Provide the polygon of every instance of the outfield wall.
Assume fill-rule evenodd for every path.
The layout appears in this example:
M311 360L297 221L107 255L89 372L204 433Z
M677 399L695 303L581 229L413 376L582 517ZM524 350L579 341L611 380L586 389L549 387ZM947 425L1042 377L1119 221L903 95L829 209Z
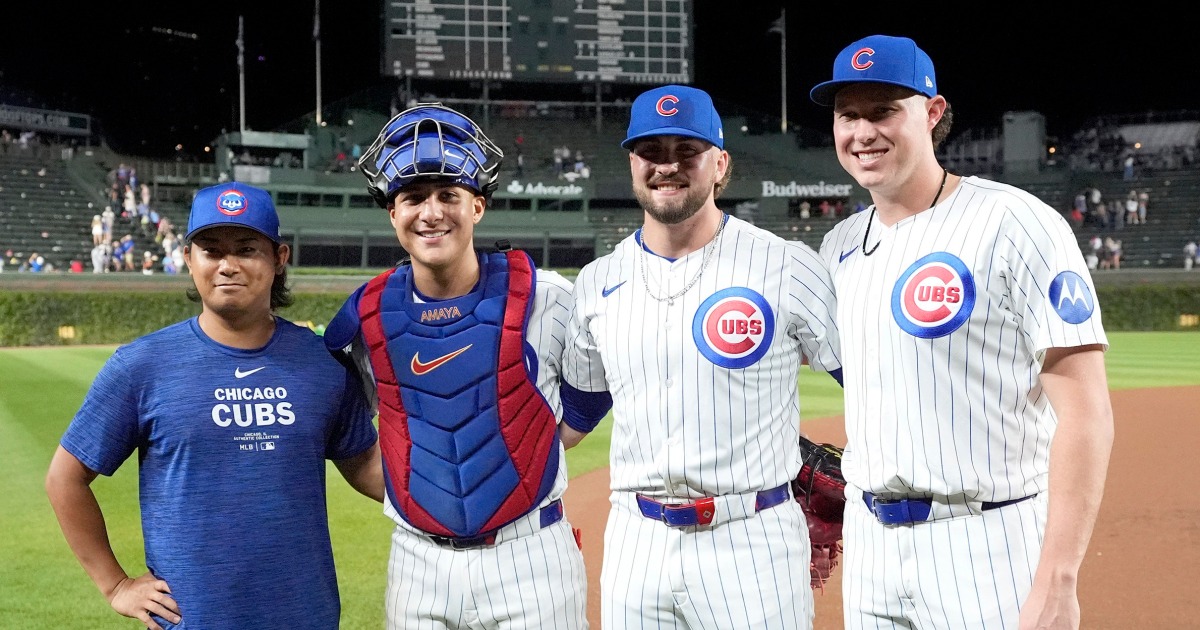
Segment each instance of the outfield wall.
M199 313L199 305L188 301L183 294L190 285L190 276L123 274L52 274L0 273L0 346L103 344L121 343ZM1179 270L1100 271L1094 275L1103 310L1107 330L1200 330L1200 271ZM317 275L299 274L289 280L296 300L294 305L280 312L284 317L322 329L350 293L368 279L369 275Z

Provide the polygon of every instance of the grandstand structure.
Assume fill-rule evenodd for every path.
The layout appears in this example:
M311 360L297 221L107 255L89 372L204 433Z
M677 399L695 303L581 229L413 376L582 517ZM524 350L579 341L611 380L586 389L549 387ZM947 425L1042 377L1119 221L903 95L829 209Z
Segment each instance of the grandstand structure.
M35 251L61 271L78 261L90 272L91 220L107 204L112 172L119 163L130 164L151 188L154 208L183 231L192 195L198 188L231 178L270 190L280 211L283 235L293 247L293 264L300 266L379 268L391 266L404 255L385 214L366 193L365 182L345 154L367 147L390 116L385 100L376 107L364 105L340 112L344 125L318 125L309 120L266 134L231 134L217 139L211 163L161 161L116 154L96 145L77 149L46 143L27 150L7 144L0 153L0 252L7 252L5 272ZM628 102L487 101L480 99L444 99L445 103L479 120L506 153L500 185L486 219L476 229L478 246L504 240L530 252L540 266L575 269L607 251L641 225L642 215L630 188L627 153L619 148L628 118ZM1065 215L1078 191L1097 188L1108 201L1122 200L1131 188L1149 193L1148 221L1113 233L1123 241L1123 268L1180 268L1184 243L1200 236L1200 165L1188 157L1196 150L1200 121L1147 121L1107 127L1102 134L1079 133L1079 139L1124 135L1122 150L1139 152L1136 176L1129 180L1114 159L1073 160L1063 152L1093 150L1096 143L1057 148L1055 155L1047 152L1037 116L1020 113L996 131L966 130L939 150L939 157L955 172L1001 180L1025 188ZM799 141L797 135L746 131L756 126L730 106L725 121L726 147L733 157L733 181L718 202L723 209L790 239L818 247L824 234L842 217L814 212L802 219L799 205L838 204L844 213L871 198L841 169L832 148ZM563 146L583 155L589 175L556 172L551 155ZM155 248L155 240L134 231L138 253ZM1088 227L1076 230L1082 249L1096 230ZM518 173L516 153L524 155L524 166Z

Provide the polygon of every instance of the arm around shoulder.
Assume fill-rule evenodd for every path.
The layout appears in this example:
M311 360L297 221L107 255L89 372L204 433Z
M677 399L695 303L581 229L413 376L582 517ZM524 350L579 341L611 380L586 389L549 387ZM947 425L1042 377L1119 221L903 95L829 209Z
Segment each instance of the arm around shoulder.
M379 444L377 440L372 446L359 454L345 459L334 460L334 464L345 479L356 491L377 501L382 502L384 497L384 479Z

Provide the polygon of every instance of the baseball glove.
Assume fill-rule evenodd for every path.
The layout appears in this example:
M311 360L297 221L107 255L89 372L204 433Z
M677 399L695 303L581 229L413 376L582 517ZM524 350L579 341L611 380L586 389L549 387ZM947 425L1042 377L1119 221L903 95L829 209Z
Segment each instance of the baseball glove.
M803 463L799 474L792 482L793 493L806 515L812 551L811 574L812 588L822 588L837 565L841 550L842 526L845 504L845 480L842 474L841 463L843 449L829 444L816 444L801 435L800 442Z

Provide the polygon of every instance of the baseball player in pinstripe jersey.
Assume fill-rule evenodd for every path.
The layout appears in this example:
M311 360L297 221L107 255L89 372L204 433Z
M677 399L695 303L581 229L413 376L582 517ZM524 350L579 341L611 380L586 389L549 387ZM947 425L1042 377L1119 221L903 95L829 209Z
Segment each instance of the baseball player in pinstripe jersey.
M634 192L644 211L644 225L610 253L585 266L576 279L562 394L571 407L588 408L575 399L609 392L614 414L610 454L612 507L606 527L601 590L601 625L607 630L631 628L811 628L813 616L808 534L801 507L792 500L789 483L800 471L797 376L804 357L815 370L840 373L832 289L827 272L814 251L724 214L714 201L729 179L730 157L724 149L721 122L709 96L696 88L672 85L645 91L633 103L627 139ZM584 433L592 429L569 414L563 420Z
M820 250L836 286L838 323L844 359L847 443L842 466L848 485L844 527L843 598L847 628L1076 628L1081 617L1075 584L1100 504L1113 436L1113 421L1104 364L1107 342L1091 277L1068 224L1057 212L1024 190L986 179L949 174L937 161L934 150L950 129L950 104L938 93L932 61L911 39L877 35L851 43L835 58L832 79L813 88L811 99L832 109L835 147L841 166L872 194L872 207L841 222L826 235Z
M578 541L563 513L561 496L568 482L563 443L574 444L582 436L564 426L560 440L559 372L571 302L571 284L557 273L535 269L524 251L486 253L473 248L473 232L496 185L502 153L469 118L438 104L420 104L393 117L360 161L370 192L388 211L400 243L412 259L362 285L347 301L326 330L325 339L333 354L362 372L377 403L386 487L385 514L395 520L385 605L388 628L470 629L586 629L586 575ZM608 408L598 403L594 408L602 416Z

